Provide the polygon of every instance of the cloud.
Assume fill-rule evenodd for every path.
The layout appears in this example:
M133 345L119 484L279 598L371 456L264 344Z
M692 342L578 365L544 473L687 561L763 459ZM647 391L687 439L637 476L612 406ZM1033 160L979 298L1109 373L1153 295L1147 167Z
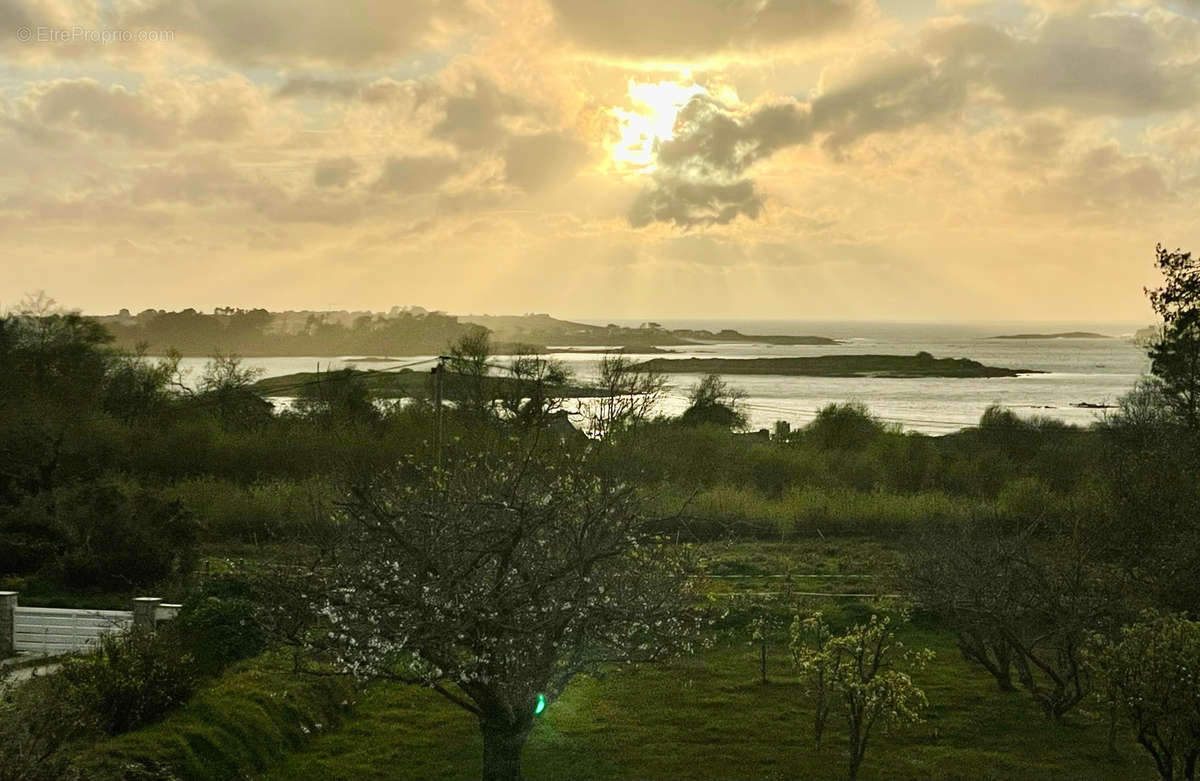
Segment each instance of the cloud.
M126 191L131 204L142 206L157 204L181 204L196 207L237 204L248 204L259 209L267 203L282 199L282 192L271 184L247 177L225 157L214 152L181 154L164 163L135 171L133 185Z
M403 103L414 107L436 96L439 91L429 81L409 80L400 81L385 77L368 82L353 78L322 78L302 75L289 78L275 91L274 96L280 99L306 98L322 100L360 100L366 103Z
M577 138L570 134L559 132L548 132L538 134L512 136L503 153L506 177L509 182L527 191L537 191L549 188L569 180L588 159L588 148Z
M724 183L670 176L657 177L654 185L640 193L630 210L629 221L634 228L644 227L654 222L669 222L685 228L698 226L730 223L739 216L756 219L762 211L762 200L753 182L746 180Z
M313 182L318 188L338 188L345 187L357 177L361 169L357 161L350 157L346 156L323 160L317 163L314 169Z
M320 0L155 0L126 12L122 25L174 29L178 38L223 61L239 64L366 66L391 62L438 45L469 27L477 19L467 0L347 0L337 3Z
M612 57L654 61L696 59L731 51L752 55L773 47L811 39L850 27L866 15L868 6L859 0L660 0L648 4L642 0L551 0L558 30L581 48Z
M430 156L422 157L394 157L387 160L379 177L372 188L377 192L407 194L421 194L434 192L459 169L459 164L454 160L447 157Z
M8 108L2 122L33 142L61 144L93 136L119 139L131 146L156 148L173 146L189 141L227 142L246 134L258 118L260 97L255 89L238 76L196 85L154 83L134 92L120 85L105 86L90 78L37 83Z
M636 199L629 214L629 222L636 228L655 222L670 222L682 227L729 223L739 216L755 219L762 210L762 199L753 183L742 177L752 164L784 147L808 141L812 134L811 118L807 108L793 101L765 105L741 114L705 96L696 96L677 115L675 137L660 144L656 154L658 165L651 184Z
M896 133L944 121L981 105L1006 112L1009 119L1041 111L1065 112L1076 117L1136 117L1191 108L1200 102L1200 63L1180 46L1187 36L1151 14L1103 14L1086 17L1047 17L1024 35L979 22L939 21L929 25L913 50L874 52L823 72L818 90L806 100L790 99L750 108L730 107L702 95L692 100L678 115L675 138L659 144L655 179L633 206L629 218L635 227L662 220L686 227L728 221L741 214L752 218L761 212L762 198L752 182L744 178L752 166L785 148L817 141L837 159L849 148L871 135ZM1163 182L1154 167L1127 165L1119 169L1098 169L1093 178L1067 177L1056 185L1061 193L1074 193L1076 203L1108 203L1087 190L1089 185L1104 185L1134 200L1157 197ZM1043 119L1025 124L1009 134L1010 156L1027 159L1053 155L1065 144L1065 131L1059 123Z
M463 150L476 150L494 147L502 143L508 134L503 124L504 118L520 115L528 111L528 106L520 99L501 90L489 79L476 75L468 81L460 91L449 91L443 102L444 117L432 128L431 136L454 144Z

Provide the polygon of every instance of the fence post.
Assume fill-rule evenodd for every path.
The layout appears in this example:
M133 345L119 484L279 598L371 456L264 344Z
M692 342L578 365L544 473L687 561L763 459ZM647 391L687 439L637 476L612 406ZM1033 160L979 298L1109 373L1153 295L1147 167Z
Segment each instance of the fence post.
M0 657L8 656L15 653L15 616L18 600L18 592L12 591L0 591Z
M133 602L133 621L135 629L144 629L154 631L156 624L156 615L158 606L163 600L157 597L136 597Z

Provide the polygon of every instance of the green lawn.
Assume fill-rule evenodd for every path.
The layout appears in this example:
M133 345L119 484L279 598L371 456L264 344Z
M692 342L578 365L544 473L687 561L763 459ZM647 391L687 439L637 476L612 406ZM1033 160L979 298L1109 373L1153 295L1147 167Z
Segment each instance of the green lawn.
M798 699L797 687L789 679L782 647L773 654L770 665L778 679L765 686L757 683L757 653L747 645L736 645L662 665L630 666L613 670L601 680L581 677L541 717L525 753L525 773L531 779L607 778L620 779L844 778L843 744L834 722L824 750L815 752L809 736L810 712ZM1074 713L1066 726L1048 724L1024 693L1000 693L987 675L963 662L947 633L909 628L905 642L935 648L938 659L918 677L933 706L925 723L899 734L883 735L872 745L860 774L861 778L1082 779L1156 778L1153 766L1127 734L1121 736L1121 759L1109 759L1106 745L1107 721L1098 714ZM268 771L267 779L458 779L479 777L481 744L472 717L428 690L380 684L369 687L343 728L321 736Z

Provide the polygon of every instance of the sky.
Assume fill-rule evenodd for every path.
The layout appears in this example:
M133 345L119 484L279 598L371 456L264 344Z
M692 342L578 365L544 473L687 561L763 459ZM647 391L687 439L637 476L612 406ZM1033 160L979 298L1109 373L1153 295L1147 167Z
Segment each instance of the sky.
M0 307L38 290L87 313L164 308L377 309L409 304L458 313L548 312L564 317L680 317L875 320L1151 320L1142 287L1156 284L1154 245L1200 249L1200 0L384 0L0 0Z

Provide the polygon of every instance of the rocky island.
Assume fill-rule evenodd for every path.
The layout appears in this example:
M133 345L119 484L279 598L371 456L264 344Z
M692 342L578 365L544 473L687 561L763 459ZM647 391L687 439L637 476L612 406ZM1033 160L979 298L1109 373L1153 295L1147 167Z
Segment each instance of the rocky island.
M991 339L1015 340L1039 340L1062 339L1109 339L1114 338L1107 335L1091 332L1071 331L1073 332L1050 333L1046 334L1040 333L1032 333L992 336Z
M810 357L772 358L652 359L641 364L644 369L665 373L700 373L837 377L874 377L907 378L935 377L946 378L980 378L1013 377L1044 372L988 366L974 360L963 358L936 358L925 351L913 355L833 355Z

